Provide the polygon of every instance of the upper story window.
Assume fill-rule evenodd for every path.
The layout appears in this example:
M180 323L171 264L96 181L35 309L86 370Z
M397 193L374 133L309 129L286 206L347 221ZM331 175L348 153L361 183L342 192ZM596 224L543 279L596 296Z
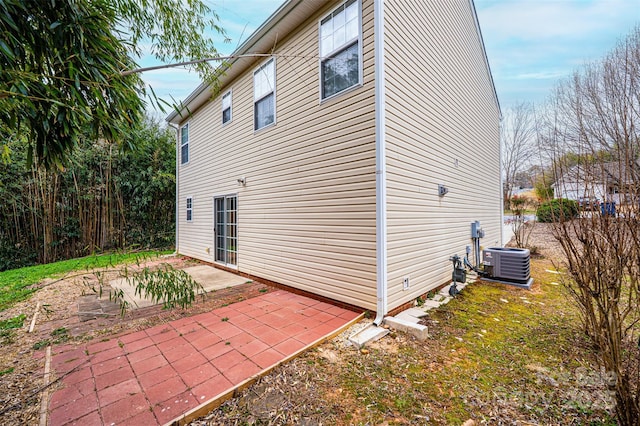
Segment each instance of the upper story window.
M187 197L186 200L186 220L187 222L191 222L192 220L193 206L193 202L192 197Z
M232 120L232 93L233 92L229 91L222 96L222 125Z
M275 122L275 62L273 57L254 72L254 130L258 130Z
M332 96L360 83L361 66L360 39L361 34L359 10L359 2L355 0L348 0L321 21L320 26L321 85L321 95L322 99Z
M189 160L189 122L180 128L181 154L181 164L186 164Z

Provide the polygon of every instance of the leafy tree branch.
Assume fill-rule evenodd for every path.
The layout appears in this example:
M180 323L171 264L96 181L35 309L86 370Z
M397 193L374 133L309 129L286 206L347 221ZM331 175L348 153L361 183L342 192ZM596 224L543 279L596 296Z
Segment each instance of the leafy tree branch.
M209 29L222 33L217 16L200 0L54 0L43 2L39 0L5 0L0 3L0 30L3 35L0 45L0 134L5 153L5 140L15 133L23 133L28 147L28 162L40 164L47 168L62 168L82 138L89 134L94 139L105 139L122 145L123 137L142 120L147 93L139 75L123 75L122 71L136 69L136 62L147 45L153 55L161 61L184 61L189 59L217 56L212 40L205 35ZM192 65L205 78L213 76L213 69L206 62Z

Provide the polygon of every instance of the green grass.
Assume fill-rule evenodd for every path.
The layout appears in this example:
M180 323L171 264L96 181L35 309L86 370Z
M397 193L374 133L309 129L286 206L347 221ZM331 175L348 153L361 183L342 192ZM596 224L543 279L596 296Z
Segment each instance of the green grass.
M13 367L0 371L0 377L6 374L12 373L14 371L14 367Z
M532 267L536 285L533 292L485 283L471 285L452 301L429 314L429 319L437 321L430 325L431 337L423 342L410 340L399 345L396 353L372 347L370 355L363 356L356 352L348 356L340 372L337 386L343 390L340 397L347 407L344 411L352 413L354 424L363 423L378 424L384 421L394 424L420 422L427 417L437 424L460 424L472 417L490 419L497 409L503 413L501 419L493 419L496 424L514 416L521 419L532 419L541 424L583 424L595 419L606 420L607 414L583 399L585 395L572 396L572 392L584 391L576 375L582 368L594 377L598 371L592 364L592 349L581 331L577 310L569 299L564 287L552 284L558 276L544 272L550 264L534 261ZM574 423L564 422L568 417ZM366 410L353 409L366 406Z
M45 339L35 343L32 348L36 351L52 344L57 344L68 341L70 337L68 331L65 327L61 327L56 329L51 332L52 339Z
M27 298L34 290L33 286L46 278L59 278L73 272L101 268L108 268L119 264L132 263L163 254L168 254L173 251L145 251L147 252L124 253L114 253L99 255L95 255L47 264L27 267L0 272L0 312Z
M579 341L578 319L575 311L566 308L567 298L563 288L550 286L546 278L538 277L545 292L506 292L501 287L488 285L472 286L456 300L434 314L435 318L458 332L447 340L446 347L454 362L446 368L434 374L433 380L477 403L488 404L497 399L520 399L524 404L515 406L523 416L537 416L542 413L533 412L538 404L532 403L533 397L527 396L532 390L541 395L553 395L554 390L539 380L533 368L537 366L549 371L550 378L564 372L572 372L581 366L581 360L569 354L585 343ZM449 398L449 409L445 417L447 422L456 423L464 421L474 413L474 409L462 398ZM558 406L546 406L547 416L561 418L565 414Z
M5 344L12 343L14 335L14 330L22 327L25 319L26 319L26 315L22 314L15 317L0 321L0 343Z
M26 315L22 314L15 317L0 321L0 330L6 330L18 328L21 328L23 324L26 317Z

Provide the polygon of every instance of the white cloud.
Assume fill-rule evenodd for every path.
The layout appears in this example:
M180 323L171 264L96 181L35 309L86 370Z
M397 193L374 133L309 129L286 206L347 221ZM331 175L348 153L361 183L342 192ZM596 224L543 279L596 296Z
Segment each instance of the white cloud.
M566 76L566 72L563 70L561 71L545 71L529 73L518 74L511 77L512 79L519 80L537 80L554 79L558 79L562 77Z
M635 0L535 0L499 1L477 0L476 4L481 20L483 31L491 33L493 37L505 37L536 41L560 39L589 39L603 32L607 33L620 31L624 31L640 19L640 3Z

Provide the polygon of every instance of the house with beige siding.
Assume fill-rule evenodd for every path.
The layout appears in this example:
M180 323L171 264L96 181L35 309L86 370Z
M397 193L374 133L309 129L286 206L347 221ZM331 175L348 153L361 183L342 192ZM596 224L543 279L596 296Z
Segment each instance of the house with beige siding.
M177 151L177 219L176 244L178 252L241 273L377 312L379 317L448 281L452 274L450 255L463 254L470 243L470 222L480 221L485 232L484 246L501 245L501 193L499 138L500 110L472 0L427 0L411 2L403 0L287 0L232 56L215 88L202 84L184 102L184 110L174 112L166 119L178 128Z

